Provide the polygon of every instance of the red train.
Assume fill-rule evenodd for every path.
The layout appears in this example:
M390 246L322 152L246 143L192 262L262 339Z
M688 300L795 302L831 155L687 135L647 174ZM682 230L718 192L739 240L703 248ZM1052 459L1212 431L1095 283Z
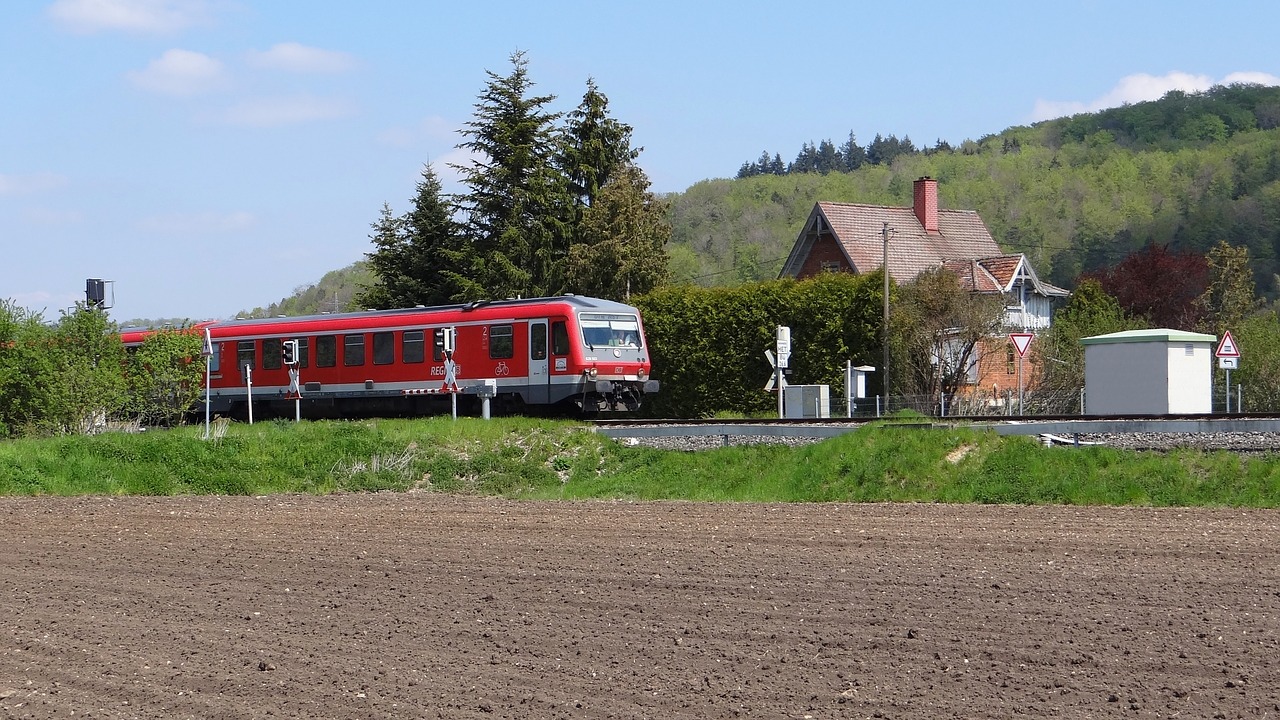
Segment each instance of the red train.
M622 303L566 294L561 297L473 302L459 305L280 318L219 321L196 324L198 333L207 330L211 341L209 411L240 418L248 414L247 380L251 379L254 415L292 416L295 411L285 353L289 340L297 340L301 410L308 418L431 414L447 407L445 329L453 328L455 374L459 403L475 403L480 388L491 387L497 412L577 411L587 413L634 410L660 386L651 376L651 362L638 309ZM121 333L126 347L139 345L150 331L132 330Z

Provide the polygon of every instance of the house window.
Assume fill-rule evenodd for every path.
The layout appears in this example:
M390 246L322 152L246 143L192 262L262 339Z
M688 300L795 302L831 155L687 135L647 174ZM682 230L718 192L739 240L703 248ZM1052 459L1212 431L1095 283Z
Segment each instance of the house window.
M821 272L839 272L843 269L841 263L837 261L823 261L821 264Z
M1009 343L1006 347L1006 372L1010 375L1016 374L1017 370L1017 359L1016 350L1013 344Z

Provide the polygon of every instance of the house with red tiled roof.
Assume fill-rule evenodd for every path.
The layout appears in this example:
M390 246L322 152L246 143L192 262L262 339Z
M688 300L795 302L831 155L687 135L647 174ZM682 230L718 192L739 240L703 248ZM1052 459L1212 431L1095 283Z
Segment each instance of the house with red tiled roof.
M963 286L977 293L999 293L1005 297L1005 330L1036 333L1049 327L1054 301L1069 296L1070 292L1040 280L1024 254L1004 254L977 212L939 208L937 180L924 176L913 183L913 203L911 207L892 207L854 203L818 202L813 209L780 272L780 277L806 278L824 272L849 272L860 274L877 270L887 262L888 274L900 285L911 281L924 270L942 266L957 274ZM989 373L1006 373L1012 345L1005 337L993 338L970 373L972 383L990 388Z
M923 271L942 265L956 272L965 286L976 292L1005 294L1006 298L1006 324L1010 330L1036 331L1049 327L1053 300L1069 296L1068 291L1040 281L1024 255L1005 255L976 211L939 209L936 179L924 177L914 181L912 207L891 207L853 203L817 202L781 270L780 277L806 278L822 272L850 272L861 274L880 269L887 254L889 275L899 284L908 283Z

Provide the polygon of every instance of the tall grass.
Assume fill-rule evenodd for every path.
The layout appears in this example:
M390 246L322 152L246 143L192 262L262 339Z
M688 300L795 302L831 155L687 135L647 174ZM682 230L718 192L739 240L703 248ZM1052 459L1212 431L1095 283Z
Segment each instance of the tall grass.
M421 491L548 499L612 498L792 502L931 502L1173 506L1214 505L1280 507L1280 455L1243 457L1223 452L1138 453L1101 447L1047 448L1028 438L1005 438L963 429L936 430L881 423L817 444L794 448L778 445L721 448L694 454L620 445L577 423L522 419L439 419L349 422L274 422L231 426L222 439L203 440L200 428L0 442L0 495L137 495L246 494Z

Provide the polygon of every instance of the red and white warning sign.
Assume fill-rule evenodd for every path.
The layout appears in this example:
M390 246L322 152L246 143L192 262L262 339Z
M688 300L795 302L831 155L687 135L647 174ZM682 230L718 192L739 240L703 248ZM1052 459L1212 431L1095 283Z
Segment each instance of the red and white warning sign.
M1012 333L1008 336L1014 345L1019 357L1024 357L1034 336L1032 333Z
M1239 349L1229 331L1225 331L1215 354L1219 358L1239 358L1240 354Z

